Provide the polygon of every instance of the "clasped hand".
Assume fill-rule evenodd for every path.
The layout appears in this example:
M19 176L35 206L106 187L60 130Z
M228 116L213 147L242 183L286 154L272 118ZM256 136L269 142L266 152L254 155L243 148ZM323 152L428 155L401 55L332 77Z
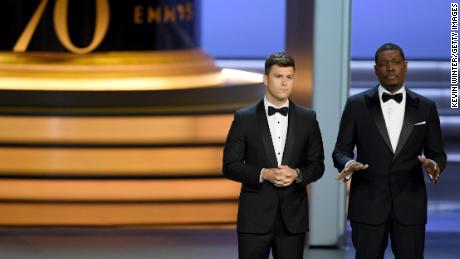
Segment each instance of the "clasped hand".
M273 184L277 187L286 187L292 184L292 182L296 179L297 175L296 169L290 168L291 167L284 165L282 165L277 168L264 168L262 174L262 178L263 180L267 180Z

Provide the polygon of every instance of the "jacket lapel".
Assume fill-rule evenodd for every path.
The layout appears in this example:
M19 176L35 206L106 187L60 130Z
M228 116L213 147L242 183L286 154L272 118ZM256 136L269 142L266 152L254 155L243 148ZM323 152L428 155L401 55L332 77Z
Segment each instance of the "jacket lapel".
M383 138L387 146L393 154L393 149L390 140L389 136L384 119L380 103L380 101L378 93L378 86L371 91L369 93L366 97L366 99L367 105L372 117L375 124L380 134Z
M295 122L296 108L294 103L290 101L289 105L288 122L288 126L286 140L282 160L282 165L289 165L289 158L291 158L294 147L295 139Z
M274 149L274 145L273 145L270 132L266 115L266 113L263 100L262 99L257 106L256 110L257 114L256 113L257 120L258 132L262 133L261 134L262 140L266 154L269 159L272 166L274 168L278 167L278 165Z
M416 117L416 114L419 101L418 97L416 97L413 93L413 92L406 88L406 104L405 111L404 120L397 146L393 160L395 158L396 158L404 146L408 139L413 129Z

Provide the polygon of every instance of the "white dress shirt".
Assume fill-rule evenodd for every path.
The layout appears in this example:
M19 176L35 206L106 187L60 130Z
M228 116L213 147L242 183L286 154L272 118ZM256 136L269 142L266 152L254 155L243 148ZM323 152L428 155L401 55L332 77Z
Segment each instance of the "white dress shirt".
M383 93L392 94L381 86L383 85L379 85L378 90L381 107L386 126L387 131L389 136L392 148L394 153L396 150L403 124L405 111L406 97L406 91L404 86L396 92L394 94L402 93L403 97L402 101L399 103L392 99L388 100L387 102L383 102L382 97Z
M271 107L278 108L289 107L289 101L286 101L282 106L278 107L268 101L267 97L265 95L264 100L265 115L266 115L270 133L275 153L278 165L279 167L281 164L284 151L285 144L287 136L288 120L288 115L284 116L278 113L276 113L270 116L268 114L268 106L273 106ZM263 182L262 175L262 168L259 178L259 182Z
M288 121L288 115L284 116L279 113L276 113L268 117L268 106L273 106L271 107L278 108L289 107L289 101L286 101L282 106L278 107L269 102L265 95L264 101L265 113L266 114L269 128L274 149L277 160L279 167L281 164L287 135Z

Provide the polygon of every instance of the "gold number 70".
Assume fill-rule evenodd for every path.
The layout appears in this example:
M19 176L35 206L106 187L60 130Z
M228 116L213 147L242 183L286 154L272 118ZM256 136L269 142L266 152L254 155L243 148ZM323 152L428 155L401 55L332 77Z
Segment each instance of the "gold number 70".
M53 22L57 37L63 46L68 50L74 53L81 54L88 53L97 48L104 38L108 29L110 17L109 5L108 0L95 0L96 6L96 13L95 32L91 43L86 47L81 48L76 46L72 43L69 35L68 22L68 0L56 0L53 16ZM48 0L41 0L41 1L18 40L14 46L13 51L18 52L25 52L29 44L39 22L48 3Z

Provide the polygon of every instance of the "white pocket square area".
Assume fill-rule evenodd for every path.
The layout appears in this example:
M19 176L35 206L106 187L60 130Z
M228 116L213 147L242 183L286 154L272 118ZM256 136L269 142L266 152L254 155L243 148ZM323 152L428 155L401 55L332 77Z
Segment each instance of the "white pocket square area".
M422 122L415 123L414 126L422 125L426 124L426 121L420 121Z

